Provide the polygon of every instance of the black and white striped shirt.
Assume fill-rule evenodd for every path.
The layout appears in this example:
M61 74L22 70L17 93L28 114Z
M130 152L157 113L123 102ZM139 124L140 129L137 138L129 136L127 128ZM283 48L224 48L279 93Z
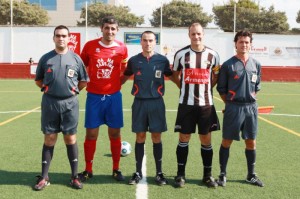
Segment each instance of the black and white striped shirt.
M179 103L182 104L200 106L213 105L212 86L211 88L212 76L212 69L215 67L219 67L220 63L220 59L217 52L205 46L204 50L200 52L192 51L190 44L176 52L174 59L173 66L173 71L181 71L181 83Z

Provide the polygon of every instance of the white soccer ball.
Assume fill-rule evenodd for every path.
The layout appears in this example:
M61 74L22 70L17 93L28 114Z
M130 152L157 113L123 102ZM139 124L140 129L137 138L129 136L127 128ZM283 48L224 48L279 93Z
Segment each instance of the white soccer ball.
M126 156L130 154L131 152L131 147L130 143L126 142L127 141L122 141L121 144L121 156L125 157Z

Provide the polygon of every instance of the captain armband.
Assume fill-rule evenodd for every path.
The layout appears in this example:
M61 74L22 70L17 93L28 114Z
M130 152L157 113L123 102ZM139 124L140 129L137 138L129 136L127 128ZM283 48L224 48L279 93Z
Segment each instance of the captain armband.
M220 65L216 65L213 69L212 67L213 72L215 75L219 74L220 69Z

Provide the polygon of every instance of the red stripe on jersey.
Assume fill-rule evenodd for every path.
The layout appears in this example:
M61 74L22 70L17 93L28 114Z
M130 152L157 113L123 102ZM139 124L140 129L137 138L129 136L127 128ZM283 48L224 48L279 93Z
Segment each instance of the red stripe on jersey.
M162 85L158 87L157 91L162 97L163 93L161 91L161 90L163 87L163 85Z

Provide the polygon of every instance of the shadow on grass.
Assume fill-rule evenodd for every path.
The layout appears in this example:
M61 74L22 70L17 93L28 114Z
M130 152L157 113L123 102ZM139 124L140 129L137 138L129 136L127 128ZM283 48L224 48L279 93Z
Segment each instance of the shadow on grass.
M0 170L0 185L21 185L26 186L33 187L36 182L37 178L34 176L41 175L38 173L34 172L10 171ZM69 186L71 174L65 173L54 173L50 172L49 175L50 179L50 183L53 184L64 185ZM127 183L127 181L119 182L112 178L112 175L94 175L94 177L88 181L83 183L86 184L104 184ZM125 178L129 180L129 175Z
M198 185L202 187L206 187L206 186L202 181L202 179L186 179L186 185L192 184L194 185ZM174 177L172 176L165 176L166 180L167 178L168 184L168 185L173 186L175 189L174 181L175 183ZM248 183L244 180L227 180L227 183L242 184L250 184ZM156 185L155 178L156 177L149 177L148 175L147 179L147 183L151 185Z

